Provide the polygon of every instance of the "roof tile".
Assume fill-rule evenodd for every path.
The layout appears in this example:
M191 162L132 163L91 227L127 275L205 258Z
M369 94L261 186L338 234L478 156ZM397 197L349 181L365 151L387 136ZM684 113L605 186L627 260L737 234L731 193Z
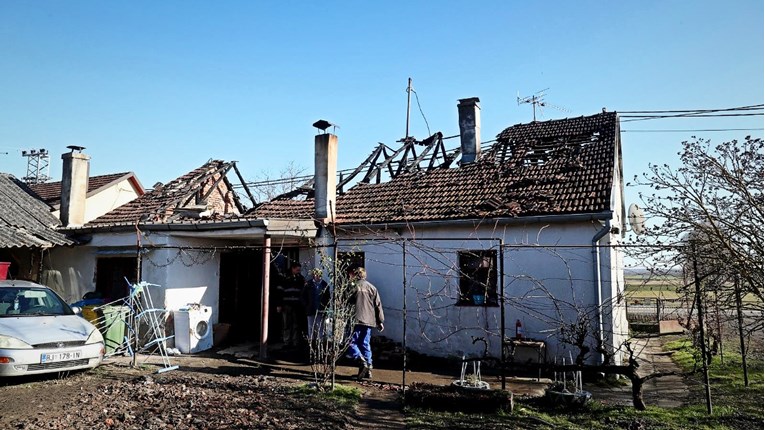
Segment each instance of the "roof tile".
M591 116L515 125L504 130L497 136L497 142L475 162L460 167L402 174L388 182L377 184L359 183L337 198L337 223L374 223L408 221L469 219L489 217L513 217L601 212L609 210L617 140L617 113L602 113ZM274 200L256 208L247 216L262 218L311 218L313 213L313 199L301 200Z

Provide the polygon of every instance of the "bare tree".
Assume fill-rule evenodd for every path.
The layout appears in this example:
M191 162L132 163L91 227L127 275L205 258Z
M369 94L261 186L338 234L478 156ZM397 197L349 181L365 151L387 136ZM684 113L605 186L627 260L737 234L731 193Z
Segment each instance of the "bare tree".
M684 244L689 234L693 233L704 242L701 246L706 254L704 265L709 268L717 266L719 272L737 273L745 292L763 301L763 139L746 137L744 141L735 140L714 146L709 141L699 139L683 142L683 150L679 153L681 166L674 168L666 164L649 166L649 172L635 178L635 185L651 188L651 193L640 193L650 219L654 222L635 242L647 245L663 245L665 250L676 247L679 251L660 254L661 262L667 266L683 266L688 257Z
M350 338L348 332L355 322L355 301L356 285L350 272L353 268L348 261L338 258L335 251L334 255L321 252L321 268L323 273L327 275L331 289L330 305L321 318L317 318L310 329L315 335L309 343L311 364L317 386L321 389L334 389L337 362L343 357L350 344Z
M270 171L264 170L251 182L248 185L256 200L260 202L269 201L278 196L287 192L294 190L313 178L305 174L307 169L298 165L293 161L291 161L275 175Z
M708 331L715 340L710 351L722 352L721 328L726 320L734 321L738 327L744 374L748 384L746 361L746 339L752 332L752 328L762 328L763 287L763 139L747 137L742 141L735 140L714 146L707 140L696 139L684 142L680 156L681 166L676 168L666 165L649 165L649 171L640 177L635 176L635 185L647 187L653 191L640 194L653 225L648 227L645 234L636 238L636 244L647 248L633 248L633 257L650 256L647 263L656 271L682 267L687 271L694 263L699 267L698 272L691 270L703 285L699 292L688 279L677 291L702 302L703 308L710 309L717 323L717 330ZM756 312L748 312L750 322L742 316L747 310ZM688 244L691 240L696 244L693 252ZM697 344L708 339L697 339ZM704 358L710 362L711 355Z

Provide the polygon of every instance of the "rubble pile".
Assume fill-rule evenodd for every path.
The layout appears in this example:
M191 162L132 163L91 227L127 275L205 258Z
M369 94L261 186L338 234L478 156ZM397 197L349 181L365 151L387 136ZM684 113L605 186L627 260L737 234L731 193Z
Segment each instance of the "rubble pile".
M301 429L352 428L349 409L318 396L300 395L291 387L265 376L247 376L166 374L159 376L144 376L129 380L106 381L93 388L80 387L80 395L67 402L65 409L71 413L51 415L45 413L12 422L13 428L22 429L206 429Z

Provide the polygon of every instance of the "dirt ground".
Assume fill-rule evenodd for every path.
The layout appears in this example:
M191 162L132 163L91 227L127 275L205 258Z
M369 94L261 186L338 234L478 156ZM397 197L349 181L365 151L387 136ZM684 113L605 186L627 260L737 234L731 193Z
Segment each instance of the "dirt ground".
M215 428L242 429L258 428L297 429L356 428L357 419L353 407L298 389L305 382L269 375L262 369L230 363L225 360L202 359L180 369L161 374L152 373L153 366L132 369L122 364L106 364L92 371L75 373L66 377L39 377L2 381L0 388L0 428L27 429L202 429Z

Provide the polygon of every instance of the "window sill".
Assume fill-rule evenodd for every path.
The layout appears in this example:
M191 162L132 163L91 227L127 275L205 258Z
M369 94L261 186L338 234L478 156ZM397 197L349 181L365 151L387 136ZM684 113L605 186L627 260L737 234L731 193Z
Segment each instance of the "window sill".
M499 304L497 303L492 303L478 304L467 302L459 302L454 304L456 305L454 306L463 307L488 307L499 308Z

